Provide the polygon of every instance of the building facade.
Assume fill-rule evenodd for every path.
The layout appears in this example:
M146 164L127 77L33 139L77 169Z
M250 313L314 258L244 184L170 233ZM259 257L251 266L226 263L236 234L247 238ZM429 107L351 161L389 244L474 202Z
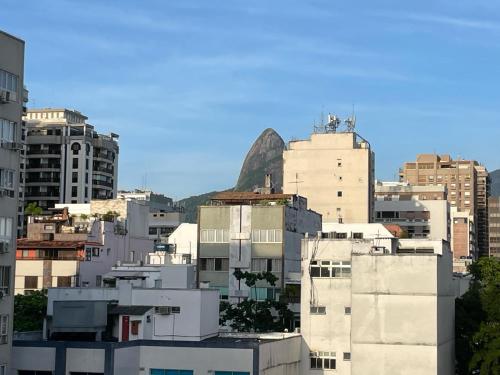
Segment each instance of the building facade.
M12 338L15 260L15 254L18 220L20 165L20 152L22 140L22 120L24 97L24 41L0 31L0 84L0 284L0 373L6 373L10 365Z
M43 209L45 213L57 203L88 203L93 199L112 199L117 197L117 185L119 148L116 134L105 135L97 133L92 125L86 123L87 117L75 110L51 108L47 109L30 109L25 117L27 134L26 139L25 205L33 202Z
M390 224L398 224L403 230L405 235L409 238L422 238L451 240L450 229L450 207L447 201L447 194L445 186L431 186L411 185L403 183L393 182L377 182L375 189L375 222Z
M199 206L198 221L198 281L220 290L221 298L228 299L232 302L238 302L247 296L259 300L278 298L288 284L298 284L300 279L300 242L306 233L313 233L321 229L321 215L307 209L307 200L300 196L288 194L268 194L228 192L216 195L212 200L212 206ZM233 273L237 269L250 272L271 271L278 279L275 286L268 285L266 281L259 281L252 290L243 282L238 282Z
M452 280L452 256L446 241L400 239L388 237L368 238L359 229L345 225L337 228L335 234L325 233L317 237L309 237L303 241L302 262L301 331L303 341L301 367L301 374L317 374L335 370L339 374L393 374L450 375L454 373L454 329L453 322L455 290Z
M487 170L476 161L470 160L453 160L449 155L419 154L415 162L406 162L400 170L400 181L415 185L425 185L446 186L448 193L448 200L451 207L455 207L458 212L469 212L473 218L476 241L470 255L476 257L487 252L487 197L489 193L489 180ZM455 239L452 250L455 254L455 246L462 246Z
M289 194L299 194L307 198L309 207L323 216L323 222L367 223L372 221L373 215L374 154L369 143L354 132L339 132L331 130L328 127L312 134L309 140L290 141L283 155L284 169L283 192Z
M103 280L103 275L119 262L133 262L146 260L148 254L153 248L153 241L147 237L147 222L148 208L140 203L121 200L107 200L103 201L93 201L89 204L60 205L59 211L55 210L53 216L30 217L27 238L18 239L16 256L17 261L15 294L26 294L32 291L56 287L101 287Z
M500 197L489 197L489 204L488 208L489 214L489 256L500 257Z

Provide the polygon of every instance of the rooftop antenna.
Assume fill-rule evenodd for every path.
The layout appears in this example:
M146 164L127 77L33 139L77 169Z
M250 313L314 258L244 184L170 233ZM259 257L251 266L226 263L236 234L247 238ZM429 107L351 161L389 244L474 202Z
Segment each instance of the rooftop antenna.
M335 133L337 130L341 122L340 117L339 119L336 115L328 113L328 122L326 125L327 132L331 132Z
M356 121L356 117L354 113L354 104L353 106L352 113L350 117L349 117L344 121L347 127L347 132L354 132L355 128Z

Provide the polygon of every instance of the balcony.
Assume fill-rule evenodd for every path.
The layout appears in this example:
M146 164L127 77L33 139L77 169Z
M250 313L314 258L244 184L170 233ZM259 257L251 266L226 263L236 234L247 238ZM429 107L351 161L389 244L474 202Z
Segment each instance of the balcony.
M30 164L28 163L26 168L29 169L59 169L61 168L61 164L57 163L44 163Z
M29 149L27 153L28 156L43 155L54 155L59 156L61 155L61 151L59 150L50 150L42 149L36 150L38 149L32 150L34 149Z
M113 188L114 185L113 182L102 181L98 180L92 180L92 184L95 186L101 186L111 188Z
M113 175L114 173L114 169L112 168L102 167L98 166L94 166L93 171L96 172L100 172L107 173Z
M27 198L36 197L42 197L47 198L45 197L51 198L51 197L59 199L60 194L55 192L31 192L29 191L25 193L25 197Z
M25 182L26 184L35 183L49 183L60 184L60 180L59 177L54 177L56 178L27 178Z

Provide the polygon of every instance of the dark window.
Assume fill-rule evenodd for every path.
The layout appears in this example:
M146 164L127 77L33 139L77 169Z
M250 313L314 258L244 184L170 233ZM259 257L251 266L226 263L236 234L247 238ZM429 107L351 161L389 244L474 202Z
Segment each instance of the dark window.
M343 309L345 309L345 315L350 315L351 313L351 307L347 307L347 306Z
M337 194L338 197L342 197L343 195L342 191L338 191Z
M85 183L88 184L89 180L89 175L87 171L85 174Z
M351 359L351 353L349 352L345 352L344 351L343 356L344 361L350 361Z
M84 189L85 193L85 198L88 198L88 187L85 187L85 191Z
M79 168L78 167L78 158L73 158L72 165L73 169Z
M78 193L78 187L76 186L72 186L72 192L71 196L73 197L77 197Z
M37 289L38 285L38 277L36 276L25 276L24 279L24 288L27 289Z
M80 144L78 143L73 143L71 146L72 152L73 150L73 155L78 155L81 148Z
M352 238L355 239L363 239L363 234L362 232L356 233L356 232L352 234Z
M86 169L89 169L89 159L86 159Z
M18 370L17 374L20 375L51 375L54 374L50 371L45 371L27 370ZM75 373L70 373L73 374Z
M57 287L71 287L71 276L58 276L57 279Z
M78 173L76 172L72 172L72 181L73 183L77 183L78 181Z

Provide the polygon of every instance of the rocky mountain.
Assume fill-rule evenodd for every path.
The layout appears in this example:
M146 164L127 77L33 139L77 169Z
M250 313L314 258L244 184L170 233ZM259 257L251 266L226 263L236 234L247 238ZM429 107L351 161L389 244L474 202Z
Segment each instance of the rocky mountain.
M274 187L277 192L281 192L283 184L283 151L285 147L285 143L279 134L275 130L268 128L262 132L256 140L247 154L241 169L237 183L234 189L236 191L252 191L258 187L262 187L264 182L264 178L267 173L271 173Z
M283 164L282 155L285 147L285 143L278 133L272 129L268 128L262 132L260 136L255 141L247 154L243 163L237 183L235 187L227 190L244 191L252 191L257 187L262 187L264 180L265 174L271 173L274 187L277 192L282 191L283 179ZM218 191L211 192L183 199L178 202L185 209L185 222L197 223L197 207L210 202L210 200Z
M491 195L494 196L500 196L500 169L498 169L490 173L491 185Z

